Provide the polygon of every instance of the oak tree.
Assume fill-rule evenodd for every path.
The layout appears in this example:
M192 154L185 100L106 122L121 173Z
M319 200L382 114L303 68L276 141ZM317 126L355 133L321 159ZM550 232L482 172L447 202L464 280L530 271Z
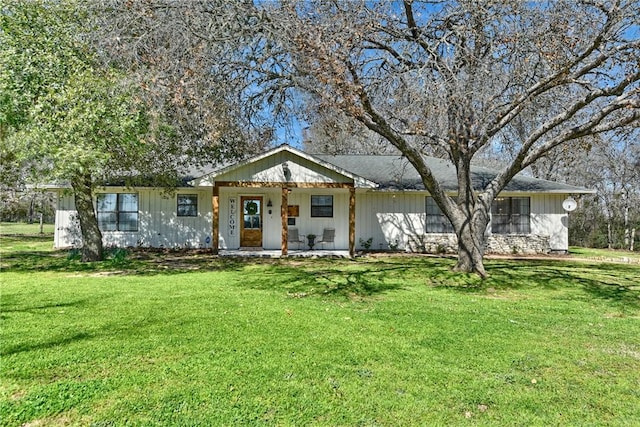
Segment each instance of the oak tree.
M130 42L140 22L132 20L126 25L114 11L101 2L49 1L4 1L0 14L0 133L3 145L18 155L16 159L29 168L33 179L67 182L72 186L82 234L83 260L92 261L102 259L102 238L95 214L94 192L97 187L110 183L133 185L143 183L170 189L178 183L178 177L190 167L214 163L229 155L234 156L240 147L234 127L215 97L201 103L191 95L197 90L188 78L192 72L186 67L165 80L157 77L172 64L184 64L177 60L180 50L176 48L169 57L158 51L141 51L148 63L129 60L139 52L134 49L118 50L122 46L131 47L129 43L119 44L118 35ZM148 64L160 64L156 69ZM155 45L163 46L163 39Z
M70 183L74 194L83 239L82 258L86 261L101 260L103 255L102 238L93 207L93 191L98 182L130 168L145 148L142 139L146 132L148 124L143 110L134 97L122 83L122 78L116 71L100 65L86 40L88 30L84 13L71 2L16 2L6 2L0 12L0 133L4 145L11 146L19 161L28 166L33 180L65 181Z
M483 258L492 202L514 176L562 145L579 148L583 137L603 134L637 123L640 118L640 40L637 20L640 10L635 0L534 2L485 0L481 1L407 1L399 2L325 2L305 1L259 2L239 21L245 25L242 35L249 44L238 50L229 44L225 72L244 80L244 105L253 111L290 99L312 99L317 107L337 110L384 138L401 152L420 174L426 188L453 225L458 238L459 252L455 270L486 275ZM480 188L472 184L471 162L487 147L511 153L495 177ZM439 152L456 167L458 188L457 195L447 194L424 161L425 153Z

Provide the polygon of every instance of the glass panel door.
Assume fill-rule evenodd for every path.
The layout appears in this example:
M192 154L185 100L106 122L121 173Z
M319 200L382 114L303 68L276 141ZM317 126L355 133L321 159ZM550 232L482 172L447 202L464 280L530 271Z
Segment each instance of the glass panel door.
M241 228L241 236L240 247L262 247L262 197L254 196L243 196L241 199L243 218Z

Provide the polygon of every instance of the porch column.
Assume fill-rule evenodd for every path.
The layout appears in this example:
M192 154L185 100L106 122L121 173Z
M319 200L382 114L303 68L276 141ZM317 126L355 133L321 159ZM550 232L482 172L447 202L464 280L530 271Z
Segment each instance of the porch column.
M356 189L352 187L353 188L349 188L349 253L352 258L355 254L355 222L356 214L355 216L356 200Z
M289 190L285 187L282 187L281 206L281 225L282 223L281 232L281 246L282 256L288 256L288 194Z
M212 253L217 256L219 249L219 188L215 183L214 185L212 195Z

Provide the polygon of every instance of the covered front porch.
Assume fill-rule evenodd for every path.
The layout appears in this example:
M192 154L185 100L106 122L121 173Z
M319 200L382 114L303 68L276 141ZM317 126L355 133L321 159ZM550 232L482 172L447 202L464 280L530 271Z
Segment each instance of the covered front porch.
M288 146L280 146L266 153L198 178L193 181L194 187L212 187L212 213L211 246L214 254L231 253L243 255L264 256L273 252L278 252L277 256L319 256L319 249L329 249L335 252L322 252L328 255L340 255L346 252L351 256L355 256L356 238L356 188L374 188L376 184L326 162ZM335 238L329 245L313 247L314 236L319 241L330 232L334 232ZM298 238L293 238L297 232Z
M351 256L355 255L355 209L356 205L355 188L348 184L331 185L317 184L300 186L292 183L285 187L271 183L244 183L216 182L213 191L212 208L213 206L212 249L215 254L221 251L238 251L244 253L261 253L265 254L275 251L280 257L292 254L296 256L315 256L319 253L328 254L331 250L333 255L345 252ZM327 206L314 206L314 200L326 200ZM333 238L328 243L324 234L330 230ZM327 210L328 214L317 213L323 209Z

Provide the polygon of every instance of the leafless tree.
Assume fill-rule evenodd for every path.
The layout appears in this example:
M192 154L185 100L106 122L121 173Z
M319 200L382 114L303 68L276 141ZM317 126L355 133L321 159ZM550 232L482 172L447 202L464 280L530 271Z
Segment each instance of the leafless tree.
M636 0L527 2L517 0L364 2L319 1L236 2L204 1L152 1L109 4L123 12L135 11L125 48L154 69L179 66L178 72L159 73L153 84L178 85L169 99L189 97L190 82L194 79L199 92L224 93L244 119L243 129L261 129L267 136L294 116L311 119L314 111L335 111L382 138L404 155L422 176L424 184L453 225L459 241L458 270L486 275L483 258L491 206L497 195L514 176L565 146L570 153L584 146L583 137L602 135L637 123L640 118L639 6ZM504 164L494 179L482 188L473 188L470 162L487 151L504 153ZM459 190L454 197L446 193L425 163L424 155L436 153L455 164ZM151 50L130 50L131 46L153 46ZM123 39L108 38L118 47ZM166 79L166 75L183 76L178 79Z
M302 2L290 1L258 3L241 21L245 45L241 49L227 48L222 72L244 83L243 107L261 112L267 105L276 115L284 112L291 99L299 99L302 92L323 108L335 108L388 141L401 152L422 176L423 182L454 227L460 244L456 270L487 275L483 263L485 239L492 202L505 185L518 173L563 144L578 147L583 137L606 133L638 122L640 115L638 3L634 0L529 2L515 1L408 1L398 2ZM497 176L482 188L472 188L471 161L487 146L500 147L512 154ZM424 153L440 149L457 169L458 193L452 197L445 192L424 161Z
M309 118L309 126L303 130L303 148L310 153L335 154L398 154L398 150L385 139L349 117L339 110L333 109L322 109Z
M164 142L168 152L188 156L192 166L204 166L212 162L243 157L263 150L273 137L267 127L254 127L239 113L238 100L230 90L226 76L217 75L219 45L239 33L232 28L239 3L230 8L225 1L148 1L95 0L86 3L95 22L95 31L90 36L103 54L104 61L125 69L130 79L143 89L141 94L152 113L163 118L157 122L170 125L173 138ZM177 161L173 156L167 156L167 161L174 163L160 168L173 167Z
M626 132L616 135L615 143L595 143L587 156L579 160L582 166L572 174L571 178L598 191L590 208L595 211L590 214L593 218L603 217L606 230L606 239L600 239L606 241L607 248L632 248L634 231L640 224L640 164L637 159L640 154L640 141ZM598 226L598 221L591 225L591 227Z

